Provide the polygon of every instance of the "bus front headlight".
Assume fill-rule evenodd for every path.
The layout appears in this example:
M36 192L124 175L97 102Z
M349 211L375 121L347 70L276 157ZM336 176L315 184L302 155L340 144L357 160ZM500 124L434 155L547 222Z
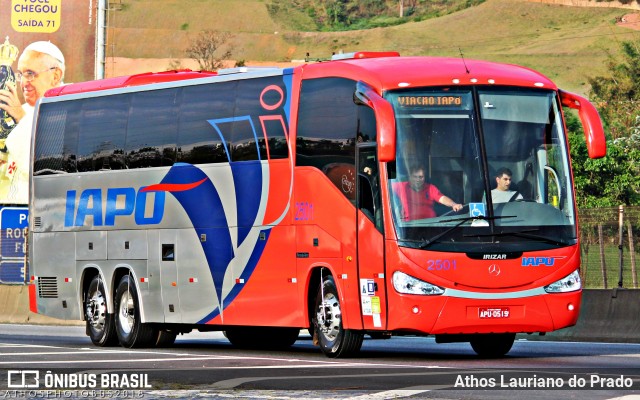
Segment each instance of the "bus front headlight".
M557 281L543 288L548 293L560 293L576 291L581 289L581 281L580 276L578 270L576 270L564 278Z
M393 286L397 292L406 294L425 295L440 295L444 293L444 289L424 281L418 279L397 270L393 275Z

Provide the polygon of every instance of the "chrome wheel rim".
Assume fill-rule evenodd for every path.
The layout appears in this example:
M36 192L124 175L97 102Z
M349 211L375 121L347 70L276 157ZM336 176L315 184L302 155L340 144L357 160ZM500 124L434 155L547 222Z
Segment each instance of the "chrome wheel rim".
M129 290L126 290L121 296L119 304L118 316L118 324L121 331L126 335L130 334L133 328L135 321L135 308L133 299Z
M339 334L341 329L341 313L339 300L333 293L326 293L323 300L322 304L319 305L317 312L318 331L329 341L335 341Z
M87 320L91 326L95 329L100 331L104 329L106 318L106 314L107 310L106 303L104 296L100 290L96 290L91 296L87 302L86 309L86 314Z

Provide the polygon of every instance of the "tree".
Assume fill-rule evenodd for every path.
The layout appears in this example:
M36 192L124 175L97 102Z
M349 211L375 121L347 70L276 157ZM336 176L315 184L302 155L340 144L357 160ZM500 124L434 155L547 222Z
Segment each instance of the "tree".
M596 102L600 113L608 129L609 133L613 139L628 136L636 122L636 118L640 113L640 52L638 48L640 43L622 42L622 61L617 60L614 56L609 56L608 65L610 76L601 76L587 79L591 86L591 99Z
M223 32L211 30L204 30L191 43L186 52L187 56L196 60L202 70L215 71L224 66L224 61L230 59L232 53L229 48L228 43L233 36L228 32ZM225 46L228 49L224 50Z
M640 43L622 42L622 61L610 56L608 63L610 76L601 76L587 79L592 87L590 96L596 105L604 124L607 135L607 156L600 159L590 159L587 154L584 136L577 118L573 112L566 112L571 155L574 172L574 180L578 206L582 208L613 207L623 204L628 205L640 205L640 52L637 47Z
M574 182L576 189L576 199L579 208L617 207L619 205L640 205L640 117L636 119L636 127L632 129L632 135L607 141L607 156L600 159L592 159L588 157L584 135L577 117L573 112L566 112L571 158L574 171Z
M572 163L574 168L574 182L576 189L576 199L579 208L616 207L621 204L630 205L640 205L640 170L638 162L640 155L640 140L629 141L625 138L607 141L607 156L600 159L590 159L587 154L585 141L582 132L569 134Z

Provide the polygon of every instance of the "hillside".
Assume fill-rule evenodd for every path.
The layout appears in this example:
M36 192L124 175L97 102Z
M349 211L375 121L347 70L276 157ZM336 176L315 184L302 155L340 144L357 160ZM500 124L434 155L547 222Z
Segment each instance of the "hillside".
M283 63L304 59L307 52L313 57L326 58L333 52L361 50L398 50L403 55L434 55L459 57L461 50L466 57L525 65L546 74L563 88L583 93L588 90L587 77L605 74L607 54L618 52L620 40L638 40L640 32L615 25L629 10L607 7L575 7L522 0L488 0L483 4L441 17L384 28L335 32L299 32L274 20L268 10L268 0L122 0L121 10L110 12L107 56L116 57L116 63L107 62L106 71L110 76L141 72L130 70L136 66L125 59L146 59L145 67L155 70L166 70L171 60L183 58L185 48L200 30L213 29L233 32L235 36L231 44L234 59L252 63ZM182 66L194 67L183 61Z

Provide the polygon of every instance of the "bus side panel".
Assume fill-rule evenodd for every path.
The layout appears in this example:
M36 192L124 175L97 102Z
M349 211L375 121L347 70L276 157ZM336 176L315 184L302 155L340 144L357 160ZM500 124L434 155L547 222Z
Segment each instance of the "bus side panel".
M236 281L240 292L233 302L224 309L223 315L216 318L211 322L230 325L306 327L306 323L304 319L304 304L298 296L298 287L299 283L296 277L295 255L293 251L288 251L295 240L293 227L285 225L273 227L269 232L267 244L254 271L248 279L242 280L241 275L230 270L226 279Z
M372 221L361 211L359 213L358 245L359 289L358 297L363 305L363 324L366 329L381 330L386 329L388 312L387 307L387 291L385 275L384 250L384 237L376 228ZM365 307L365 302L370 305Z
M292 159L279 159L269 161L268 178L269 187L268 188L268 198L266 208L263 219L263 225L270 225L286 223L290 224L290 206L293 189L293 172Z
M164 270L161 266L162 250L161 230L148 230L146 235L148 252L147 267L147 276L145 277L140 277L140 281L145 278L146 282L141 282L140 287L146 292L142 295L147 303L145 308L147 321L154 322L181 322L180 313L170 313L163 298L164 293L164 289L161 284L162 275ZM177 317L175 321L167 318L165 314Z
M80 282L80 277L76 275L75 254L75 233L45 232L47 233L32 233L33 246L37 246L39 251L33 253L31 264L32 273L35 277L37 313L60 319L71 320L82 320L82 309L78 293ZM55 273L47 272L40 276L41 270L50 271L55 270ZM65 278L70 278L70 282L65 282ZM67 303L67 307L63 307L63 302Z
M405 331L421 333L430 333L439 316L446 299L442 296L422 296L401 294L396 291L393 286L393 276L394 272L399 271L415 276L420 276L416 272L408 270L406 266L407 260L399 250L396 242L388 240L386 242L386 277L389 289L387 292L388 311L387 318L387 329L391 331Z
M161 240L160 247L164 246L165 252L161 249L161 264L162 290L165 316L175 322L190 323L196 323L213 310L219 306L219 298L210 267L204 254L201 250L201 241L216 241L217 232L227 233L229 228L216 228L201 229L207 237L199 237L193 229L165 230L160 233ZM175 259L171 259L170 254L162 254L167 252L165 248L169 244L175 244ZM171 290L177 287L177 293ZM172 312L170 304L174 304ZM232 250L226 249L227 254Z
M298 276L303 280L309 273L308 268L328 261L327 257L336 257L333 271L336 285L341 296L343 325L348 329L362 329L362 320L360 314L359 290L356 257L356 211L354 206L319 169L311 167L297 167L295 177L294 222L298 227L296 251L298 259ZM313 298L318 288L310 288ZM338 243L341 251L338 252Z

